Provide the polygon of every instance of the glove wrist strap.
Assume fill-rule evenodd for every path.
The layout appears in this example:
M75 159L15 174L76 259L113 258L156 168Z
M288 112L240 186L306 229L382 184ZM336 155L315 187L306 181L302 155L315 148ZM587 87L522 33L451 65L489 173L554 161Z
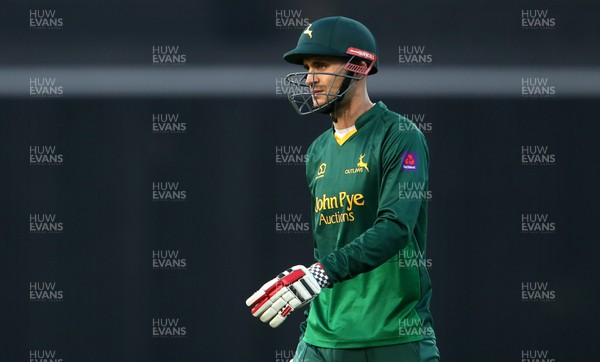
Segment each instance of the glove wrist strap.
M309 271L315 279L321 288L326 288L330 286L331 286L328 275L320 263L315 263L308 268Z

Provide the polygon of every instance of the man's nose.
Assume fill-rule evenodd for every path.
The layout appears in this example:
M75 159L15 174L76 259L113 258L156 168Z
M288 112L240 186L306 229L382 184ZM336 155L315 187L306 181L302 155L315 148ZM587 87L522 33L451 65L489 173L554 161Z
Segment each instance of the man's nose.
M317 75L313 72L309 72L307 75L306 80L306 84L307 86L311 86L315 83L318 83L318 79Z

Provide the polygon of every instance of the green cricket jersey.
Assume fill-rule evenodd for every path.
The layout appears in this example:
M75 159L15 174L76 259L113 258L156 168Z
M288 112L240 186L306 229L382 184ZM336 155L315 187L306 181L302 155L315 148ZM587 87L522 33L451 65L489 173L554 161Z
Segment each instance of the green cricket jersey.
M405 343L434 337L432 317L429 310L431 287L425 256L426 241L429 155L424 136L411 121L389 110L380 101L357 119L355 132L340 140L335 138L333 129L326 131L309 146L306 175L312 196L313 232L315 247L315 258L320 261L333 284L312 301L304 336L305 343L327 348L363 348Z

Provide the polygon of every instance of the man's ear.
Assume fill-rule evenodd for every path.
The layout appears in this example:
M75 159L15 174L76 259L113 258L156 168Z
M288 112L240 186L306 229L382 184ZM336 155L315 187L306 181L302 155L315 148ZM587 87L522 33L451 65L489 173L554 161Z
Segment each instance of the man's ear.
M364 60L362 59L357 62L355 61L354 63L358 65L362 66L366 68L368 68L369 64ZM365 76L364 78L366 78Z
M365 60L361 60L359 63L361 66L368 67L368 65L366 61ZM362 81L366 82L367 76L368 75L364 75L361 80Z

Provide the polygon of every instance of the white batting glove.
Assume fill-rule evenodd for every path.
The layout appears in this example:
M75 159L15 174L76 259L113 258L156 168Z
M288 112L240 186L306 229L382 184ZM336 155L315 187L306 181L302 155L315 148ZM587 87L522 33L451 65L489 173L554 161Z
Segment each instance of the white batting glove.
M322 289L329 285L329 278L320 263L316 263L307 268L301 265L294 266L281 273L275 278L265 284L246 301L246 305L252 308L252 313L255 317L259 317L262 322L268 323L271 327L276 328L282 323L292 311L307 304L312 300L320 293Z

